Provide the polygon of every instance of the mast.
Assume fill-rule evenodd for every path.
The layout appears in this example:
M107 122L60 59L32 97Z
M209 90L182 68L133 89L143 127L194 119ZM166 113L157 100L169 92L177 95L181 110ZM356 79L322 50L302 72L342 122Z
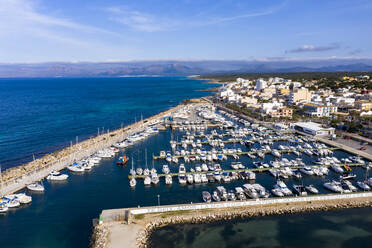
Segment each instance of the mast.
M148 168L147 163L147 150L145 147L145 160L146 168Z

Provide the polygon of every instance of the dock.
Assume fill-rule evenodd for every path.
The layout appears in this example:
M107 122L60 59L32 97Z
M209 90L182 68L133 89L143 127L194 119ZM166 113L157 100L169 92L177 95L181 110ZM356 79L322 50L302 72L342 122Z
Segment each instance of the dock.
M226 172L235 172L237 173L246 171L259 172L257 173L269 171L271 169L282 169L280 168L276 168L270 167L268 168L254 168L236 169L238 170L232 169L226 170L222 170L218 171L221 173ZM160 173L157 174L159 178L164 177L167 175L169 175L173 177L176 177L180 175L185 175L192 174L190 175L199 174L207 174L212 173L215 171L211 171L205 172L206 171L203 171L199 172L194 172L178 173L174 173L164 174ZM341 163L340 166L359 167L364 165L365 164L357 163ZM134 175L136 176L129 175L128 177L129 179L134 178L139 179L143 179L147 176L143 175ZM306 166L313 167L317 167L321 166L325 167L329 167L332 165L311 164L313 165L304 165ZM304 167L302 166L293 166L288 168L292 169L300 169Z

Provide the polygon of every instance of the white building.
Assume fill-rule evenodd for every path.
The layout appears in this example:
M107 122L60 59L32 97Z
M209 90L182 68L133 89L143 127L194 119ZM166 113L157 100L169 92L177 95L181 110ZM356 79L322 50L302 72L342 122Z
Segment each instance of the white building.
M256 82L256 89L257 91L261 91L263 89L267 87L267 82L265 80L261 79L257 79Z
M317 123L311 122L299 122L291 124L291 127L295 130L313 135L317 135L321 136L332 135L335 133L335 129L330 127L322 127L322 125Z

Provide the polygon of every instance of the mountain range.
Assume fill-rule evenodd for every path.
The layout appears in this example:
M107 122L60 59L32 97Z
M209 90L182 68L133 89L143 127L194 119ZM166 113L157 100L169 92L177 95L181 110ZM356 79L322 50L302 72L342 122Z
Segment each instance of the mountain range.
M372 59L339 59L317 60L279 60L261 61L256 60L248 61L207 60L193 61L178 61L174 60L162 61L143 61L121 62L99 62L95 63L89 62L81 62L77 63L61 62L39 63L0 64L0 78L6 78L39 77L108 77L131 76L148 76L152 75L167 76L173 76L178 75L182 76L191 75L203 75L221 73L273 73L296 72L372 72Z

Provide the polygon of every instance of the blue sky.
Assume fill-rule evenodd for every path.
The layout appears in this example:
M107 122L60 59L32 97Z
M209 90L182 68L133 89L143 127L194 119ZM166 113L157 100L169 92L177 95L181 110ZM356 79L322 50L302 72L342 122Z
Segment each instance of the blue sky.
M0 63L15 62L90 61L167 60L165 59L194 60L221 59L226 60L257 60L333 58L372 58L372 2L368 0L241 0L123 0L88 1L78 0L0 0Z

